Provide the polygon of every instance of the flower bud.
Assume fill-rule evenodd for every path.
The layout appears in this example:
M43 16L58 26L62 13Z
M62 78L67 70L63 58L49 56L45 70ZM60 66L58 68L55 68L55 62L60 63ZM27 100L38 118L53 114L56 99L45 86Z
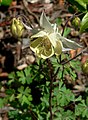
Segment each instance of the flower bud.
M82 69L83 73L88 75L88 59L84 64L83 62Z
M22 23L19 19L20 18L15 19L17 18L13 18L11 26L11 31L13 36L17 38L18 37L19 39L22 35L24 31L24 27Z
M75 17L72 22L72 25L76 28L78 28L80 24L80 18L79 17Z

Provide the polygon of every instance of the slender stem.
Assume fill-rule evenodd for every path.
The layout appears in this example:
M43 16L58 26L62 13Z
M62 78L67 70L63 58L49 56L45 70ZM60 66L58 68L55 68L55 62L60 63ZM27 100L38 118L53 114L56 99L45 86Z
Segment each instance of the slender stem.
M72 16L68 19L63 27L62 36L63 36L65 28L70 20L74 18L74 15Z
M74 57L70 59L67 61L60 63L63 65L64 65L73 60L79 56L85 51L88 49L88 47L87 47L84 49L78 54Z
M52 109L52 86L53 84L51 79L50 86L50 94L49 98L50 110L50 120L53 120Z
M58 67L58 68L55 74L54 75L54 79L56 77L59 71L60 67Z
M53 74L53 68L51 63L49 59L47 59L48 64L49 68L50 72L49 70L50 82L50 91L49 100L50 112L50 120L53 120L52 107L52 96L53 84L54 79Z
M61 62L61 54L59 58L60 60L60 64Z
M62 76L61 78L63 81L64 77L64 65L61 67L63 67L62 72Z

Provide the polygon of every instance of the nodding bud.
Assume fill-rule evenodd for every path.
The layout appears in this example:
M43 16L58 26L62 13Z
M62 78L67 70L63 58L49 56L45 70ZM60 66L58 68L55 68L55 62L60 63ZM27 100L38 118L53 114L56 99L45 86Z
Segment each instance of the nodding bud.
M82 70L84 74L88 75L88 60L86 61L84 61L86 62L82 64Z
M11 32L14 37L19 38L21 37L24 31L24 26L20 20L18 19L20 18L15 19L17 18L13 18L12 21L11 28Z
M72 25L76 28L78 28L80 25L80 18L79 17L75 17L72 22Z

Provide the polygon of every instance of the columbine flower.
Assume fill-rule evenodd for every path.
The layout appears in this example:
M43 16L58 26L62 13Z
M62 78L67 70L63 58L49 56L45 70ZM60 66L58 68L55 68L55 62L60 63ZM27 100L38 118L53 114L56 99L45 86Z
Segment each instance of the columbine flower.
M62 50L62 43L59 39L58 41L55 35L55 33L48 33L44 31L40 31L40 32L36 34L31 37L32 39L35 38L35 40L34 41L30 43L30 48L33 49L31 50L35 52L37 56L42 58L45 59L50 57L54 55L54 54L59 55L61 54Z
M35 40L30 42L30 47L33 52L35 52L36 55L41 58L46 59L54 55L54 54L58 56L60 55L62 51L67 51L73 49L78 49L76 48L81 47L80 45L75 42L68 39L60 35L60 33L58 33L58 28L57 30L56 23L53 27L52 25L47 19L45 14L43 13L45 12L43 12L40 18L40 25L43 29L44 27L44 30L42 30L36 34L30 37L33 39L35 39Z

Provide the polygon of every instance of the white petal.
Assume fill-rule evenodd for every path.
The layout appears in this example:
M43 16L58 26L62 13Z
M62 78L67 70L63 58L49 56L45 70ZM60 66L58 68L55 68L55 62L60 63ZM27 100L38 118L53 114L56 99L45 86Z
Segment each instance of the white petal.
M38 33L31 36L31 38L33 38L44 37L46 34L47 36L47 33L43 31L42 31L38 32Z
M56 44L57 38L56 37L56 33L52 33L47 36L48 37L50 41L53 46L54 47L55 47L57 43Z
M62 51L63 46L61 41L59 40L59 36L58 38L56 33L52 33L48 35L48 37L51 43L54 48L54 51L56 55L60 55Z
M54 32L53 27L52 27L50 22L48 21L44 12L42 12L40 19L40 26L46 30L44 31L50 32L48 33L53 32Z
M28 26L22 22L22 23L27 30L31 30L33 29L29 26Z
M75 42L66 38L61 36L60 38L62 41L63 45L65 48L76 49L80 47L82 47L82 46Z
M69 48L64 48L63 46L62 50L63 52L73 50Z
M58 28L56 22L53 26L54 32L58 32Z

